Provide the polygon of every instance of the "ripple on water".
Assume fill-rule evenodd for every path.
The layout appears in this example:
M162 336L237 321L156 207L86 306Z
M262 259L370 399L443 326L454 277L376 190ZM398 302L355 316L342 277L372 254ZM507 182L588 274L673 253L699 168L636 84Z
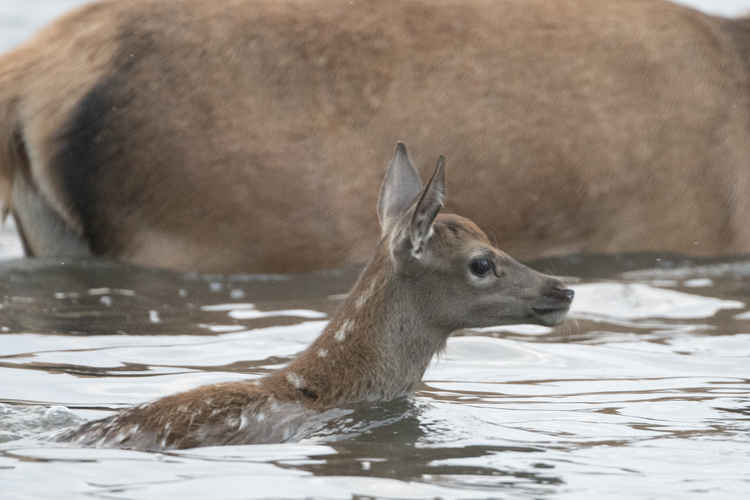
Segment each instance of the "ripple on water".
M321 277L319 295L306 279L260 280L147 273L121 272L99 265L78 270L37 267L29 279L0 282L8 295L31 298L25 305L13 300L1 312L12 327L0 334L0 401L14 403L0 407L0 428L6 441L0 444L0 469L4 490L33 498L61 498L84 494L117 498L179 498L293 496L349 497L353 494L402 497L613 498L643 495L704 498L700 491L750 493L740 471L750 453L750 383L747 372L750 343L746 306L750 293L742 278L727 272L682 270L666 277L656 273L597 281L593 277L579 284L571 321L559 328L508 326L463 332L449 340L446 351L429 368L414 400L353 409L301 430L296 444L227 447L156 453L64 447L37 438L83 420L104 416L111 410L207 383L258 377L290 360L321 331L349 283ZM56 308L45 323L26 322L23 306L37 310ZM125 316L139 317L137 330L117 333ZM98 334L81 334L77 323L95 319ZM148 322L150 310L159 311L160 324ZM66 405L70 410L55 409L45 418L47 406ZM51 335L60 317L67 328ZM67 296L54 298L55 283ZM73 318L84 302L87 314ZM109 306L97 299L112 296Z
M571 310L572 316L585 317L589 316L605 318L628 319L662 318L677 319L695 319L713 317L718 310L743 308L745 304L737 300L725 300L650 286L637 283L592 283L573 286L576 294Z
M31 437L79 424L85 421L67 408L59 405L51 406L33 406L0 404L0 443Z

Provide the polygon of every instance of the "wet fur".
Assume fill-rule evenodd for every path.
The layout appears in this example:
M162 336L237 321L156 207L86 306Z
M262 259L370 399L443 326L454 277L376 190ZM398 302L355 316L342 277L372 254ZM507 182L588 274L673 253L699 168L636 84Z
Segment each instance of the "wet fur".
M105 419L89 422L59 439L92 446L113 446L142 449L185 448L202 446L285 441L295 435L296 430L316 414L339 407L344 408L365 401L386 401L410 394L421 379L433 354L444 347L445 336L439 335L413 320L395 326L400 338L395 339L382 335L394 328L390 323L413 304L390 300L388 308L384 297L398 292L385 286L391 272L385 245L381 242L375 257L365 270L340 309L318 339L286 367L266 377L251 381L226 383L202 387L125 410ZM336 340L336 333L347 320L351 326L344 341ZM358 299L367 293L367 304L357 305ZM290 382L290 374L302 383L298 387ZM319 356L322 348L327 355Z
M420 322L420 318L414 315L415 306L392 282L392 271L385 242L381 241L375 256L364 271L335 316L318 339L286 367L266 377L252 381L228 383L202 387L122 411L111 417L87 423L74 431L65 434L59 439L85 445L112 446L143 449L169 448L285 441L294 435L296 430L317 413L366 401L387 401L410 394L420 381L433 355L443 348L447 335L439 335ZM350 326L343 340L337 340L336 335L347 321ZM398 337L393 339L385 333L395 331ZM357 303L361 297L366 297L366 303ZM321 349L325 350L325 356L320 356ZM258 413L264 416L259 422Z
M438 215L446 193L443 157L424 189L402 143L398 145L382 187L377 211L383 234L375 253L339 310L319 337L291 363L276 372L256 380L206 386L128 409L105 419L91 422L61 436L61 440L87 445L150 449L286 441L297 435L298 430L326 412L362 403L390 401L413 393L433 356L442 349L452 331L463 328L527 322L551 325L561 322L574 296L557 279L532 271L491 246L485 234L472 221L456 215ZM478 252L492 257L494 274L478 276L469 269ZM552 314L536 310L541 305L555 310Z

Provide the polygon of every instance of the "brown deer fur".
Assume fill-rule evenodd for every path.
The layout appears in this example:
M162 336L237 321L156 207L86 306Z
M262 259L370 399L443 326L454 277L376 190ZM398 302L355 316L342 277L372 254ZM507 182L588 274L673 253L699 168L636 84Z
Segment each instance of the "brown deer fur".
M261 379L202 387L123 411L111 417L88 423L62 436L63 440L98 446L118 446L143 449L283 441L293 438L298 429L325 412L363 402L386 401L410 394L419 383L433 355L443 347L452 330L509 323L533 323L553 325L562 321L574 295L557 280L523 266L492 246L483 232L471 221L453 214L437 215L444 198L444 173L442 160L424 190L403 146L398 147L383 185L378 211L382 227L382 238L372 258L338 312L318 338L288 366ZM491 270L478 274L471 267L476 259L492 262Z
M29 255L80 254L103 255L142 264L206 271L299 271L367 261L377 230L370 210L376 195L367 187L378 180L388 145L405 136L418 151L440 150L462 162L454 168L453 207L472 217L507 249L531 257L562 253L655 250L710 254L750 252L750 182L749 21L717 18L659 0L315 0L133 0L94 3L59 19L29 42L0 58L0 196L18 220Z

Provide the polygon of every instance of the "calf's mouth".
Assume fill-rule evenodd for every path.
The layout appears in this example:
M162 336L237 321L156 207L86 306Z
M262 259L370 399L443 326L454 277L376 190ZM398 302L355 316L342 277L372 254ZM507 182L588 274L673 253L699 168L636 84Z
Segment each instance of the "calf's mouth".
M570 308L574 295L574 290L557 286L552 288L539 299L531 308L534 317L542 324L546 326L553 326L562 322Z

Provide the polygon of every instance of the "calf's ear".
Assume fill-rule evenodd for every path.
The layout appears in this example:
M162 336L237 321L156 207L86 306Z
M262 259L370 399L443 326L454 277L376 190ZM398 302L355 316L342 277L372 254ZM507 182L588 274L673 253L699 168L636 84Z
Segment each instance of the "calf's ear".
M409 159L405 144L398 142L381 186L377 207L377 213L381 228L381 232L383 236L390 232L401 217L410 207L422 190L422 184L418 173Z
M433 231L432 226L435 219L440 210L444 206L445 194L445 158L441 155L437 163L435 170L430 180L423 190L417 202L412 215L409 228L409 235L411 247L411 253L412 257L419 259L423 252L426 243L432 235Z

